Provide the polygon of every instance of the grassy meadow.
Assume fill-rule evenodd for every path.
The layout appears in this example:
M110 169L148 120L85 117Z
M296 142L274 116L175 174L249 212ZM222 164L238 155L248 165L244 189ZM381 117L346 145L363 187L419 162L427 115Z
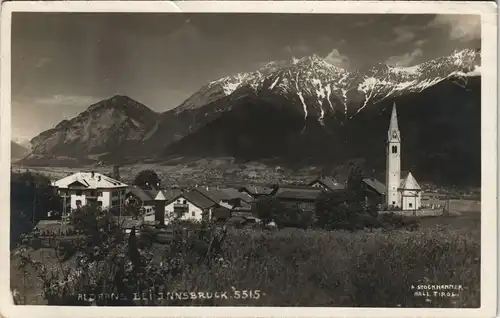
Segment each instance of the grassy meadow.
M367 231L353 232L287 229L276 232L257 232L250 230L233 231L227 241L226 253L231 265L217 268L200 268L196 276L202 276L200 290L231 290L232 286L239 290L260 290L264 295L258 300L232 303L227 305L296 306L401 307L480 307L480 230L474 226L479 224L474 219L466 220L449 225L432 225L436 220L424 220L424 228L414 232L398 231ZM410 286L420 284L441 285L445 284L462 285L464 290L453 297L430 297L416 296Z
M256 306L296 306L401 307L480 307L480 221L477 213L466 216L434 217L422 218L420 231L361 231L357 232L287 229L272 231L249 229L230 229L223 246L225 263L199 266L187 269L183 277L170 285L172 290L227 291L230 295L234 290L261 291L259 299L240 299L214 300L210 303L191 300L180 305ZM420 284L441 285L462 285L463 289L452 297L416 296L412 287ZM44 304L36 277L27 283L27 302L31 304ZM16 256L12 256L12 287L22 292L22 274L17 272ZM32 255L44 253L44 262L53 262L54 269L57 264L47 251L43 252L39 250ZM159 244L155 244L155 250L163 247Z

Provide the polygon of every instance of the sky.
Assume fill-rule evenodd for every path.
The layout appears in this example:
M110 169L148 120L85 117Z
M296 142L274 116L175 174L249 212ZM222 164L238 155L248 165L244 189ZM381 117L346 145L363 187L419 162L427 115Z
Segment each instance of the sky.
M174 108L204 85L213 80L236 73L256 70L270 61L294 58L317 54L330 63L349 70L365 67L378 62L402 66L410 66L452 53L456 49L480 47L480 17L467 15L337 14L233 14L131 13L42 13L15 12L12 21L12 136L14 140L27 140L67 119L73 118L92 104L119 94L128 96L159 112Z

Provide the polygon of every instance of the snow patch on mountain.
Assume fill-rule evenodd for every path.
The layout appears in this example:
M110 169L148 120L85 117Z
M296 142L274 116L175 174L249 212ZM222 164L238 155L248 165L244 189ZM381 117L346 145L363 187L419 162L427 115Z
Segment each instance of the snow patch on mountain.
M333 114L340 111L347 115L350 92L363 96L362 103L353 116L371 104L412 92L420 92L438 83L451 77L480 76L480 68L478 58L481 54L472 48L459 51L455 51L450 55L409 67L400 67L382 64L378 64L369 69L362 72L356 71L351 72L333 65L316 55L300 58L293 58L289 61L273 61L268 63L263 67L253 72L241 73L216 80L208 83L208 89L219 87L224 96L229 96L242 86L249 86L258 94L261 88L280 95L291 100L298 98L304 111L304 119L309 116L311 109L319 108L318 122L322 122L326 113L324 106L327 102ZM343 109L334 106L333 101L343 104ZM199 104L188 109L204 106ZM267 87L263 87L265 82Z

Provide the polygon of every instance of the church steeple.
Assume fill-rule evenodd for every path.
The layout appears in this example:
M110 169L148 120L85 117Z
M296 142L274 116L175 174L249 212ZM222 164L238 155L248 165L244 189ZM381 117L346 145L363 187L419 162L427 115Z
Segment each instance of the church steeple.
M401 181L400 177L401 173L401 140L397 117L396 106L394 102L392 110L388 133L386 153L386 184L387 190L386 195L387 205L392 206L399 207L401 203L399 191Z
M396 106L395 102L394 102L391 115L390 123L388 131L388 142L393 142L400 141L400 135L397 115Z
M399 130L398 125L398 121L397 116L396 105L394 101L391 116L390 125L389 130Z

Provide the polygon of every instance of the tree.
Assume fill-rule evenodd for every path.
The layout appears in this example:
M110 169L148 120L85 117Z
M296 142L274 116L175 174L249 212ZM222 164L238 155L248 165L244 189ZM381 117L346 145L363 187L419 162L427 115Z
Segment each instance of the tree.
M205 264L215 264L223 254L223 243L227 229L217 232L213 224L207 224L187 230L182 224L173 224L173 238L159 250L150 250L150 244L144 244L142 236L136 237L135 227L131 232L128 238L116 220L107 213L93 207L84 207L74 212L71 223L83 239L70 241L74 250L75 261L69 267L63 265L63 260L59 260L59 266L47 267L42 263L31 260L29 254L20 256L31 266L35 268L37 276L43 281L43 295L50 305L88 305L92 303L77 296L82 294L93 295L103 294L120 296L94 300L95 305L119 306L145 305L145 299L134 300L135 296L142 293L170 291L176 282L183 281L191 283L185 288L196 290L196 282L204 278L193 276L193 267ZM163 305L165 300L148 300L148 305ZM189 305L192 300L181 300Z
M347 189L353 197L357 200L363 200L364 196L362 184L363 181L364 171L362 163L356 162L351 165L347 181Z
M56 189L51 186L50 179L44 175L27 172L19 173L11 172L11 216L10 220L11 224L11 245L15 246L19 241L21 234L25 233L32 229L37 223L40 220L47 216L47 212L53 210L61 212L62 206L62 202L60 196L56 193Z
M305 229L308 228L315 223L315 215L313 210L301 209L298 204L285 208L281 214L277 214L274 219L279 226L299 228Z
M155 171L151 170L141 170L136 176L134 180L133 184L143 189L151 189L155 187L158 188L161 184L161 180L157 173Z
M141 210L141 206L138 201L134 200L131 200L129 203L124 206L124 211L123 215L130 216L136 218L140 216L142 211Z
M276 198L270 196L268 197L264 197L260 199L255 202L253 208L254 212L257 216L259 218L265 223L269 223L279 215L284 213L285 209L285 205Z
M356 201L347 189L343 191L328 192L322 193L318 199L316 205L316 211L317 223L320 227L328 229L350 229L352 228L351 224L355 222L356 214L362 210L360 205Z

